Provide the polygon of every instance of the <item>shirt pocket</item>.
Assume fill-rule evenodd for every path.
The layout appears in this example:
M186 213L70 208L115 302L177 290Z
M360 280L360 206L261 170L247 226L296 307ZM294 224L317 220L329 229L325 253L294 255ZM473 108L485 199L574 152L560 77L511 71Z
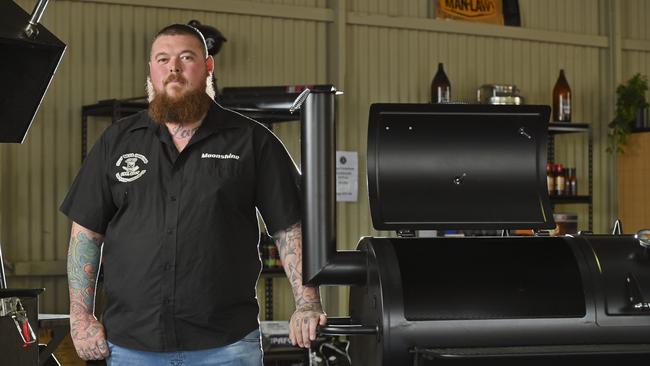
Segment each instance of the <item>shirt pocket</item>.
M223 200L230 202L237 202L237 204L247 203L251 201L252 187L242 166L243 162L232 159L213 159L216 161L210 161L203 165L202 169L202 173L198 175L196 191L200 193L201 200L211 205L214 204L218 205L224 202ZM212 200L217 198L219 202Z
M241 166L239 161L235 160L215 159L209 163L208 172L210 176L222 179L235 179L240 176L242 171Z
M130 185L122 183L117 183L119 184L114 184L111 188L111 192L114 203L118 210L124 210L128 204L129 200L130 189Z

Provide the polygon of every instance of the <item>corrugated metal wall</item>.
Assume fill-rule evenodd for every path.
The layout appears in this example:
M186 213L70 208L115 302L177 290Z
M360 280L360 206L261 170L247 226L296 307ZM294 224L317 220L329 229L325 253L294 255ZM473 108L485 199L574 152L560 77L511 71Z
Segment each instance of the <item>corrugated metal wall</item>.
M540 1L520 0L523 29L430 20L433 9L430 1L369 0L341 1L345 10L343 48L327 50L328 24L339 21L326 0L291 0L259 1L259 6L243 1L188 1L182 4L189 11L170 1L58 0L50 5L42 22L70 46L25 144L18 146L0 146L2 202L0 236L9 262L34 263L45 272L60 268L60 277L10 277L13 286L47 287L42 310L67 312L67 293L63 269L68 241L69 221L56 210L80 164L80 107L103 99L142 96L149 43L154 32L165 24L196 19L219 28L229 40L216 60L219 87L230 86L323 83L343 77L346 95L340 97L343 113L338 125L338 149L360 152L359 202L338 204L339 248L354 248L360 236L377 235L371 226L365 182L366 131L369 105L374 102L426 102L429 98L429 85L437 63L442 61L452 84L453 99L472 100L477 87L485 83L515 83L529 103L550 104L551 92L560 68L564 68L574 95L574 121L592 123L594 144L594 228L598 233L606 230L615 209L611 192L612 160L604 153L607 122L610 118L614 90L607 75L612 69L609 42L609 0ZM580 190L586 193L587 152L585 135L559 137L556 160L577 167L582 182ZM650 14L644 0L627 1L621 10L623 38L647 40L650 33L640 13ZM623 73L648 70L648 50L623 50ZM299 158L299 126L296 122L277 125L275 129L298 162ZM284 279L276 279L276 319L289 317L292 300ZM330 304L330 313L345 313L345 289L329 291L341 310ZM330 74L330 52L343 53L343 65L338 65L339 75ZM557 209L580 213L580 227L585 228L586 206L570 205ZM93 119L89 138L92 142L108 122L101 119ZM35 1L19 0L19 4L30 12Z
M622 82L628 79L637 72L650 76L650 26L648 23L648 17L650 14L650 2L642 0L629 0L622 3L623 6L622 11L624 21L622 31L624 38L631 41L624 45L623 55Z

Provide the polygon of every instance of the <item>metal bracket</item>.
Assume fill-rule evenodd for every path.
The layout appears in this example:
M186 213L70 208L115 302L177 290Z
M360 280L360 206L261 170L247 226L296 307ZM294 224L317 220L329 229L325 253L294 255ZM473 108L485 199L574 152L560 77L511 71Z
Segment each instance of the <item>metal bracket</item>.
M24 34L27 38L31 39L35 39L39 34L38 25L47 5L49 0L39 0L35 6L28 24L24 30Z

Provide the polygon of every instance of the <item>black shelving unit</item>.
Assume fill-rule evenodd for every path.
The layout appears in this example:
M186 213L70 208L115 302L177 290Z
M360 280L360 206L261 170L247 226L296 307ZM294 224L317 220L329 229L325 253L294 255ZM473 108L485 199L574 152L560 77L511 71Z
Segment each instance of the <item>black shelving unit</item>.
M95 104L82 106L81 136L82 140L81 149L81 159L84 160L87 154L87 149L88 117L111 117L111 124L122 118L134 114L147 108L148 104L144 97L137 97L135 98L124 99L120 100L116 99L102 100Z
M282 277L286 276L283 267L277 267L275 268L263 268L259 278L264 278L264 287L265 291L264 295L265 301L265 309L264 307L265 320L273 320L273 278L278 277Z
M588 134L588 196L551 196L550 200L552 204L588 204L588 230L593 232L593 139L591 127L588 123L574 122L550 122L548 128L549 132L548 155L548 162L555 163L555 135L571 133L584 133Z
M591 204L592 200L591 196L565 196L567 197L559 196L551 196L550 199L551 203L556 204Z

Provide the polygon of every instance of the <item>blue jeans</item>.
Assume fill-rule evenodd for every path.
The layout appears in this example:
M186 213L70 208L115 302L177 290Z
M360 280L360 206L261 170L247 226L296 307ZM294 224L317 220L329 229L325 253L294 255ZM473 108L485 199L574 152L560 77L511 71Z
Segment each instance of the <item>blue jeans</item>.
M241 340L232 344L222 347L202 350L190 351L168 352L150 352L130 349L118 346L109 342L110 357L106 359L108 366L262 366L262 353L259 330L255 330L247 335Z

